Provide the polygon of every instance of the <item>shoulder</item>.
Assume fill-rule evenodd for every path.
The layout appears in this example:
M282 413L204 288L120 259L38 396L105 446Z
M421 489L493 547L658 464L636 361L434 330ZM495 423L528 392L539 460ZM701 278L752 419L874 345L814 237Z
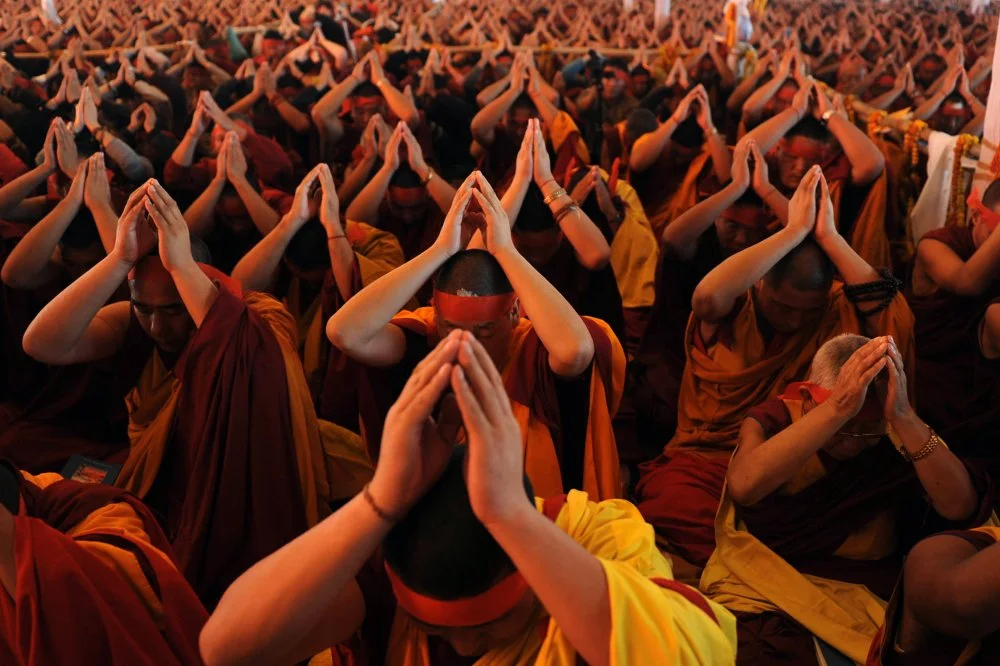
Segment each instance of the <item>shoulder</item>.
M791 425L792 417L787 405L783 400L775 398L760 404L750 409L747 413L746 419L752 419L760 425L768 438L773 436Z

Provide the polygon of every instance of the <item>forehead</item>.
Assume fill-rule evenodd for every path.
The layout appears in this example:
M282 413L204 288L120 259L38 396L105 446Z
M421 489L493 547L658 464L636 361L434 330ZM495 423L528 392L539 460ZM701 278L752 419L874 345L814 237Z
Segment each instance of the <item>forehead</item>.
M784 137L780 142L783 152L793 156L813 157L818 158L826 146L823 141L802 136Z
M179 293L172 281L163 279L151 279L141 277L129 281L132 300L147 306L156 307L167 307L182 303Z
M774 301L789 308L800 309L817 309L825 306L828 299L828 293L825 291L806 291L798 289L793 286L786 280L775 285L771 294Z
M425 193L423 188L394 186L389 188L389 193L393 204L403 208L417 207L425 201Z

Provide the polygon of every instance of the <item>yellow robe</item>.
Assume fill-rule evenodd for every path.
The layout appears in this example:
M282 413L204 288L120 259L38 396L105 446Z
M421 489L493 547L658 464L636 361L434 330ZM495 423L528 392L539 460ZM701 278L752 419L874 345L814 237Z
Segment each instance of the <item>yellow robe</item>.
M615 666L661 665L682 666L724 666L735 663L736 637L735 618L722 607L710 602L709 607L715 619L677 592L653 583L652 579L673 580L671 563L656 547L652 528L644 522L634 506L622 499L592 503L584 492L572 491L557 517L555 524L600 561L605 571L611 604L610 665ZM576 651L551 617L543 637L533 622L529 630L506 648L489 652L475 662L476 666L573 666L578 663ZM386 666L430 666L426 636L397 610L386 660ZM547 614L542 608L538 619L543 622ZM541 512L544 502L536 499L536 505Z
M652 307L655 299L655 283L659 249L657 240L639 198L633 187L623 180L617 182L617 193L625 205L625 217L611 243L611 264L619 287L623 309Z

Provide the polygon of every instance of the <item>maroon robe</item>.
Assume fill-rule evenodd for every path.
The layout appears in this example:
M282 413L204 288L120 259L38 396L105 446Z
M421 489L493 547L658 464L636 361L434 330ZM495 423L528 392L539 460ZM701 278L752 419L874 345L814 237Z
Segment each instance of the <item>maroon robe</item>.
M118 489L63 480L42 489L28 481L21 480L22 510L15 518L14 545L17 574L15 599L0 591L0 663L33 666L52 666L58 664L106 664L114 666L133 666L142 664L194 666L202 663L198 647L198 636L208 616L203 606L170 559L171 549L150 511L134 497ZM115 502L126 502L142 521L154 549L115 530L90 532L74 538L65 533L94 511ZM131 583L104 561L80 545L81 541L97 541L131 554L139 564L149 586L163 609L163 623L158 623Z

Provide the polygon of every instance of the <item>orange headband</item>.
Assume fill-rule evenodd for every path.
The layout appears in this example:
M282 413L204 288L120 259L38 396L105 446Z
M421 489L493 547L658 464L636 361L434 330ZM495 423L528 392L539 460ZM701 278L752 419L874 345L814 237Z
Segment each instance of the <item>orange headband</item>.
M983 204L977 191L973 190L966 201L969 209L979 214L981 220L991 232L995 228L1000 224L1000 215L987 207Z
M528 587L520 573L516 571L486 591L473 597L453 600L440 600L420 594L407 587L386 563L385 569L398 604L412 617L426 624L445 627L472 627L486 624L499 618L511 611L522 598Z
M516 299L516 293L512 293L489 296L461 296L434 290L433 295L433 303L437 310L444 318L454 321L485 322L498 320L508 314Z
M832 391L816 384L811 382L795 382L788 385L780 398L787 400L802 400L801 390L806 390L817 405L821 404L831 397ZM883 409L878 400L869 394L862 408L855 418L861 418L867 421L873 421L883 417Z

